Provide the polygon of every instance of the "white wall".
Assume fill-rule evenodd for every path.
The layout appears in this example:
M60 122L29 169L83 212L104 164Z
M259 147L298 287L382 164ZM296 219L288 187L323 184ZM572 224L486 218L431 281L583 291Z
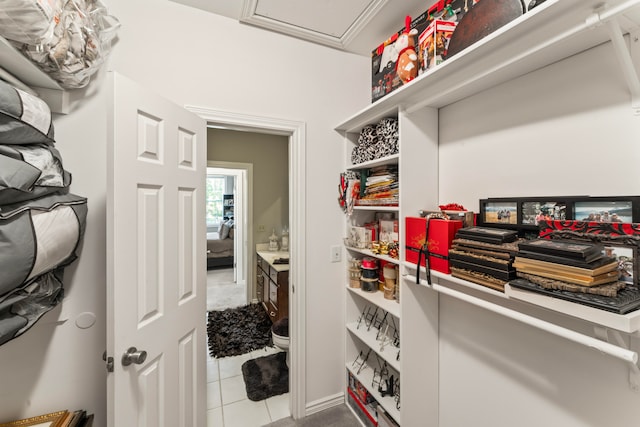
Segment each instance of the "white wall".
M369 59L341 52L237 23L232 20L167 1L139 0L106 0L106 6L123 23L108 67L136 81L181 105L194 105L225 111L306 122L307 226L305 233L306 248L307 306L307 402L317 401L340 392L343 385L342 330L341 302L336 299L345 283L342 265L329 263L328 248L341 242L343 217L336 200L336 184L343 160L342 139L332 128L369 102ZM65 408L74 409L83 408L96 413L95 427L104 427L106 415L106 372L101 358L105 345L105 267L106 110L103 79L87 90L88 99L78 110L55 121L56 131L65 166L73 173L72 191L89 197L89 217L84 246L77 263L70 269L66 286L69 292L63 304L48 314L26 334L0 348L0 421ZM98 320L92 328L81 330L74 325L75 319L81 312L93 312Z
M489 197L567 195L640 195L640 117L632 115L630 97L610 45L604 45L442 109L440 116L440 203L455 202L477 211L478 199ZM640 395L629 388L628 365L570 342L445 296L440 298L440 426L561 426L565 427L628 426L637 425ZM583 322L573 322L554 315L555 320L591 334L594 330Z
M101 356L106 347L105 313L106 259L106 192L106 104L103 94L93 94L74 115L59 116L54 119L57 147L61 153L64 167L72 173L71 192L88 198L87 226L83 244L78 252L79 259L64 271L65 297L62 303L44 316L25 334L0 347L0 420L4 421L67 409L71 410L84 409L95 413L99 421L97 426L104 426L106 381L106 368ZM96 320L94 325L86 329L76 327L76 321L84 312L93 314Z
M253 217L248 219L253 226L253 233L252 237L254 244L269 242L269 237L274 230L279 237L284 226L288 226L289 220L288 154L289 140L288 136L263 134L241 131L210 128L207 130L208 140L207 156L209 161L218 161L244 163L253 164L252 201ZM259 231L260 226L264 226L264 231Z

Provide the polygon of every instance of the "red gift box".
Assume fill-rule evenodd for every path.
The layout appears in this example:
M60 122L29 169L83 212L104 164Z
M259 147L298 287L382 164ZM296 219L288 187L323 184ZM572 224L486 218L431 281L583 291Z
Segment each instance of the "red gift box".
M452 245L453 240L457 231L463 227L463 221L457 220L431 219L429 225L429 236L428 240L429 260L430 269L445 273L450 275L448 252ZM406 250L405 255L406 261L416 264L418 263L419 252L425 243L426 225L426 218L420 217L406 217ZM420 264L425 267L426 263L423 258Z

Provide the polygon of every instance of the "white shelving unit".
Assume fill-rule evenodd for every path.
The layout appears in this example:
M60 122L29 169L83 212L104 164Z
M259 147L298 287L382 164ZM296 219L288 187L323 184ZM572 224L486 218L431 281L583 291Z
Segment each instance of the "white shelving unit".
M382 291L367 292L360 289L347 287L348 291L346 337L347 335L346 352L347 370L352 373L376 400L396 421L400 423L400 412L393 396L382 396L372 382L375 368L381 369L380 363L386 362L390 372L396 380L400 375L400 363L397 359L399 349L388 342L390 338L386 335L387 343L381 348L383 341L377 339L380 331L374 326L368 327L363 319L359 322L365 309L378 309L378 319L385 315L380 312L393 317L393 322L398 328L400 324L400 306L396 300L385 299ZM360 225L375 219L378 213L390 215L397 219L400 212L398 206L354 206L348 222ZM399 154L353 165L347 165L347 169L356 171L386 165L394 165L399 166ZM374 254L371 250L351 247L346 247L350 257L361 259L365 257L373 258L393 264L398 265L401 260L379 254ZM366 365L360 370L353 366L353 362L361 352L365 354L370 353ZM347 148L349 155L357 140L358 134L349 134ZM392 112L390 116L397 117L397 112Z
M571 316L599 327L606 327L629 333L640 332L640 314L618 315L508 287L503 293L437 272L430 272L435 286L415 285L415 266L405 262L405 217L418 215L420 209L435 210L438 205L438 108L445 106L598 45L612 40L629 86L631 105L639 115L640 85L632 59L633 54L640 56L639 42L631 45L632 55L620 41L625 33L634 32L640 22L640 0L610 0L604 5L598 0L548 0L539 6L385 97L370 105L335 127L345 138L345 158L348 159L361 129L386 117L398 117L400 129L399 154L397 158L384 160L399 165L400 203L398 207L400 262L403 277L400 281L400 305L396 315L400 320L400 336L401 356L398 367L401 378L401 407L393 417L404 425L439 425L439 383L439 294L443 293L497 312L537 323L536 315L543 317L551 311L554 317ZM350 363L355 357L356 345L372 349L373 342L352 332L355 313L364 297L362 292L347 288L345 360ZM619 352L620 358L633 360L637 354L622 348ZM569 339L581 340L558 326L559 335ZM374 163L345 166L350 169L373 167ZM538 327L554 330L554 325L540 320ZM632 363L631 374L640 379L638 367ZM353 214L374 209L358 207ZM518 311L534 313L519 317Z

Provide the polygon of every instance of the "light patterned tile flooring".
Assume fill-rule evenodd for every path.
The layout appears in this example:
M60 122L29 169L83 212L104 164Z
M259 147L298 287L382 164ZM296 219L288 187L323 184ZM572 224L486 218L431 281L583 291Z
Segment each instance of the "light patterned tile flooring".
M268 347L242 355L216 359L207 355L207 427L259 427L290 416L289 397L288 393L257 402L248 399L241 370L242 364L249 359L263 356L280 351L275 348ZM229 269L209 270L207 279L208 289L208 296L224 294L226 290L236 290L237 285L233 282L233 270ZM225 306L216 305L218 301L212 301L208 298L207 310L211 306L224 310ZM229 306L243 305L240 303L228 302ZM228 301L234 301L232 296ZM243 302L236 298L235 301ZM244 295L244 291L238 294Z

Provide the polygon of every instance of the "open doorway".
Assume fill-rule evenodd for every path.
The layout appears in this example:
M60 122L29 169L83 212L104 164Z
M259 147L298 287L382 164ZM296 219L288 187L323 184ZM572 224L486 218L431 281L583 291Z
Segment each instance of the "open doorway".
M305 235L306 225L306 175L305 171L306 153L306 126L304 122L247 115L192 106L186 106L187 109L205 119L210 127L247 131L284 136L288 138L288 185L290 197L289 204L290 259L289 286L289 314L293 320L289 326L290 344L289 348L290 356L289 376L290 413L296 419L306 416L306 387L305 383L306 371L306 338L304 332L306 328L306 271L305 267L306 251ZM249 263L254 271L256 267L252 257L253 252L249 251ZM251 223L248 232L251 237Z
M251 301L251 286L248 286L249 268L247 253L247 222L252 216L251 200L252 164L245 163L208 161L207 166L206 191L207 249L207 311L243 306Z
M208 269L219 267L233 267L233 281L247 289L245 303L251 301L250 287L246 285L250 281L251 274L247 251L250 246L248 242L248 229L250 220L253 216L252 199L253 165L249 163L214 161L208 160L207 165L207 222L208 244L207 253L208 261L207 265ZM226 247L232 246L233 253L231 258L225 258L228 254L224 247L216 247L217 242L209 240L220 236L220 230L228 240ZM223 224L227 224L226 229L220 229Z
M233 302L234 295L244 278L245 301L263 309L262 314L272 321L273 305L269 293L265 294L262 286L257 286L259 272L255 270L257 255L262 253L273 235L280 237L289 226L289 136L216 128L210 128L207 133L209 178L226 181L226 188L218 191L217 198L224 211L224 197L234 200L233 218L220 212L220 206L216 211L221 220L232 223L233 239L236 246L234 263L237 283L227 283L228 277L224 275L224 268L208 272L208 303L213 292L220 302ZM289 393L272 396L258 402L248 402L250 395L247 389L247 395L237 392L248 382L242 371L242 366L252 360L263 359L273 353L286 352L285 348L278 346L273 348L252 350L247 354L218 358L207 367L217 371L218 380L211 380L214 395L219 394L219 402L209 400L215 411L217 403L222 407L222 423L266 424L291 415ZM242 335L249 333L262 325L245 323ZM221 283L210 283L210 277L220 278ZM252 213L246 211L250 205ZM281 288L287 289L286 282ZM245 265L244 260L252 260ZM217 375L213 372L212 379Z

